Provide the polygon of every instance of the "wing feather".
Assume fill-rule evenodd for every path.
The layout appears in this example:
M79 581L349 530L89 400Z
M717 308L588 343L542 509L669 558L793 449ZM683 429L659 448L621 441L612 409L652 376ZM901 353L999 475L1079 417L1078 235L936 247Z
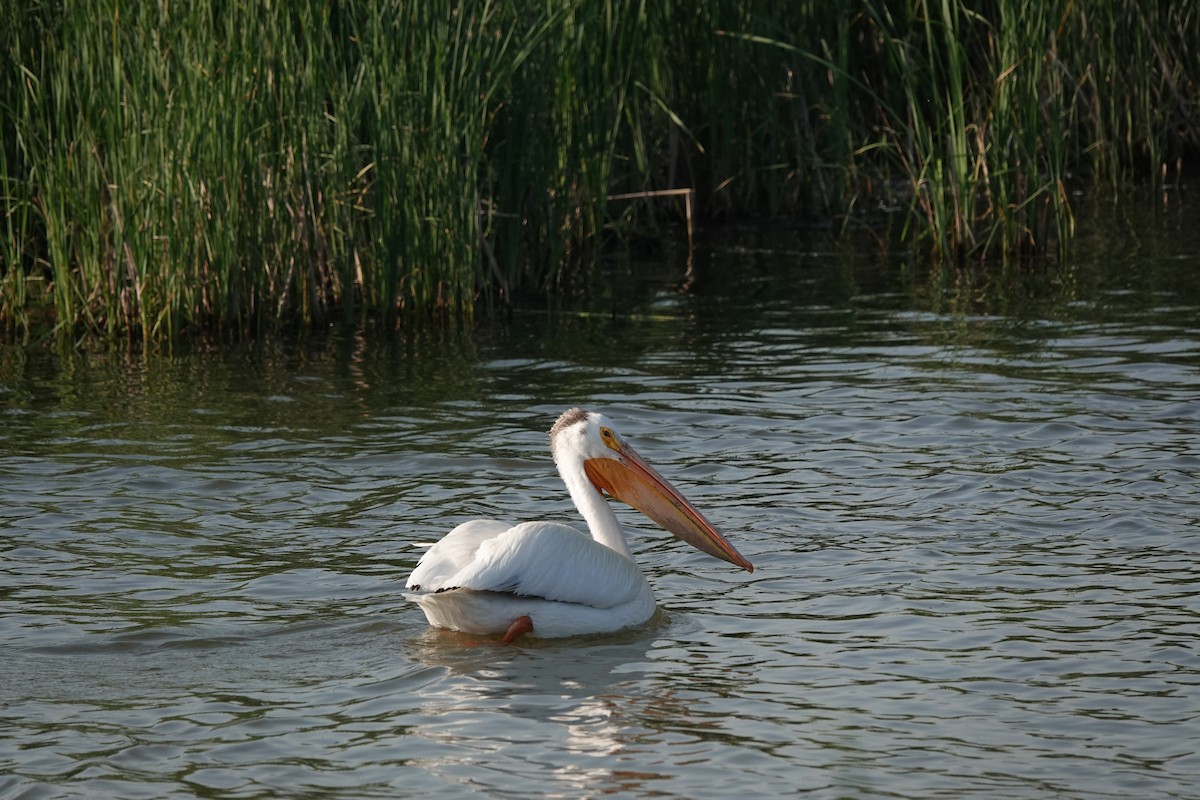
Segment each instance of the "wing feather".
M407 581L406 587L413 590L438 591L448 587L447 581L471 562L482 544L486 541L502 535L511 528L508 524L488 519L475 519L459 525L426 551Z
M410 578L408 586L429 591L446 591L457 589L500 592L604 608L610 608L634 600L642 589L645 579L633 562L571 526L547 522L524 523L498 532L502 524L491 521L476 521L459 527L427 552ZM459 567L454 573L449 572L451 566Z

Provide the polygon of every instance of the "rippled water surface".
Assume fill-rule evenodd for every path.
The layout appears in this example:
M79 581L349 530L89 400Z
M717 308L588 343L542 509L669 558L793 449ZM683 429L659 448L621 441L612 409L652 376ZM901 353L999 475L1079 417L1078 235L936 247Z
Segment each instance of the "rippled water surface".
M700 249L693 281L671 264L617 267L584 302L592 314L526 310L476 333L334 334L302 344L198 350L171 358L57 354L41 348L0 350L0 796L7 797L756 797L803 793L819 797L1196 797L1200 778L1200 249L1179 231L1134 246L1126 236L1081 249L1079 266L939 276L793 240L763 245L749 234ZM650 625L612 637L503 644L429 629L401 588L423 545L470 517L575 518L547 452L545 430L572 403L606 410L644 455L688 494L757 567L751 576L685 547L630 510L619 511L662 608Z

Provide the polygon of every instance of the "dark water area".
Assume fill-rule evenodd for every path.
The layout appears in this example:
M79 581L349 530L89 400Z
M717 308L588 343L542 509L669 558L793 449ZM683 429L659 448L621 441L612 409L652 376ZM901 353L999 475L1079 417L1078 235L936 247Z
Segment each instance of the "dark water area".
M689 276L682 251L597 265L589 285L554 308L524 307L474 330L332 331L299 341L192 347L173 356L0 347L0 797L111 797L763 797L1196 797L1200 758L1200 216L1173 202L1090 212L1065 263L938 270L810 233L740 228L702 238ZM578 520L549 458L545 430L571 404L605 410L646 458L683 489L757 567L751 576L684 546L632 511L618 511L661 607L651 624L613 636L504 644L430 629L402 583L426 546L466 518Z

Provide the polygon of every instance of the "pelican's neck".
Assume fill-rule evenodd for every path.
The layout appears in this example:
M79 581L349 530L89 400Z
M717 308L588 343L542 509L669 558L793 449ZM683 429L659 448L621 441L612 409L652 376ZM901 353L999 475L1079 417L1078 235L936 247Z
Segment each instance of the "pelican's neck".
M633 561L633 556L613 509L601 493L587 478L583 470L582 463L576 462L569 468L560 468L560 472L576 507L584 518L594 540Z

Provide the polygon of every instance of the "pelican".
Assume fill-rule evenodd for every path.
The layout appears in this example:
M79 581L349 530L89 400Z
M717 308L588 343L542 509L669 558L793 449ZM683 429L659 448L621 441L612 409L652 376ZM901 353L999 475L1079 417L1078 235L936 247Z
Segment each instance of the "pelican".
M604 494L635 507L666 530L700 550L752 572L753 567L682 494L638 455L606 416L574 407L562 414L549 432L553 459L575 505L586 522L590 535L564 523L541 521L511 525L486 518L462 523L429 549L420 560L405 585L431 625L480 635L503 634L507 643L525 634L549 638L614 632L647 622L656 609L652 588L635 562L612 507L606 501Z

